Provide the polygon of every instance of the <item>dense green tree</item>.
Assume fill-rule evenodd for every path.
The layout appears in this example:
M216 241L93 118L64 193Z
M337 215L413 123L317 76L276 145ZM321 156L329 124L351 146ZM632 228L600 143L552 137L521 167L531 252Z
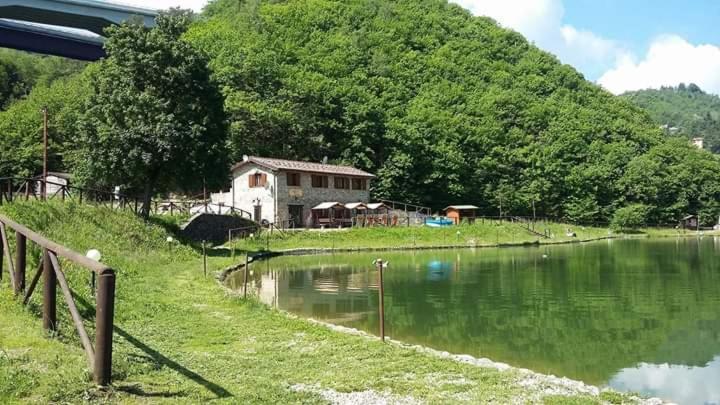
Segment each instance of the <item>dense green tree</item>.
M79 124L78 149L74 155L75 171L81 183L105 187L119 185L124 188L143 192L143 215L149 215L150 199L154 193L174 190L197 191L206 181L211 188L223 184L227 176L228 167L225 149L226 124L221 95L211 79L206 57L181 38L191 21L191 13L176 10L156 18L156 28L149 29L132 22L107 29L108 37L105 45L108 57L100 63L91 78L93 90Z
M37 84L26 98L21 101L11 104L7 110L0 113L0 177L11 176L27 177L40 174L43 166L42 134L43 124L42 108L47 107L49 114L49 169L55 171L69 170L66 151L74 149L74 137L78 129L78 121L85 105L85 101L91 91L88 80L92 68L82 73L63 79L56 80L51 84Z

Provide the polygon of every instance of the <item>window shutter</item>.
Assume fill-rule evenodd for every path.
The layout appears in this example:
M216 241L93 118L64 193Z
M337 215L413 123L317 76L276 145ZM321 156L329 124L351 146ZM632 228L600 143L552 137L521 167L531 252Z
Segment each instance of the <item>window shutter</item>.
M328 188L329 187L328 183L329 181L328 176L323 176L322 179L323 179L322 183L324 188Z
M254 174L250 174L248 178L249 178L249 186L250 188L255 187L255 178Z
M265 187L267 183L267 176L264 172L262 175L261 173L261 185L259 186Z

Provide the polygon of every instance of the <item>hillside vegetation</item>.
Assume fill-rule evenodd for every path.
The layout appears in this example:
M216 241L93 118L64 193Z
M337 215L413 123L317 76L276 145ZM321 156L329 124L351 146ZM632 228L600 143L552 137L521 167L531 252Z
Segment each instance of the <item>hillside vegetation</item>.
M57 79L67 75L79 72L86 64L82 62L57 57L37 55L8 49L0 49L0 110L4 109L13 102L22 99L31 91L34 86L47 86Z
M705 148L716 153L720 153L720 96L706 93L694 84L687 85L681 84L676 87L664 87L660 89L650 89L625 93L622 97L649 112L654 122L665 129L668 134L681 136L689 138L702 137L705 142Z
M720 163L715 155L692 149L685 140L667 139L645 111L585 80L581 74L529 43L518 33L501 28L489 18L473 17L469 12L444 0L335 0L249 1L218 0L211 3L183 39L209 55L214 79L222 90L229 120L228 154L237 161L244 153L319 161L324 155L337 162L352 164L379 175L371 190L376 198L384 197L442 208L451 203L475 203L485 214L544 215L585 222L608 222L618 208L639 205L647 223L674 223L686 213L699 213L708 224L720 213ZM38 124L36 111L16 104L0 116L0 131L15 142L0 141L0 147L21 150L11 163L0 162L0 174L39 171L36 141L28 139L28 131ZM21 104L39 105L48 96L65 106L65 115L82 121L89 108L82 75L64 85L78 84L79 92L57 86L33 94ZM72 138L77 120L69 119L53 128L53 138ZM62 156L71 143L54 148L55 168L72 169Z

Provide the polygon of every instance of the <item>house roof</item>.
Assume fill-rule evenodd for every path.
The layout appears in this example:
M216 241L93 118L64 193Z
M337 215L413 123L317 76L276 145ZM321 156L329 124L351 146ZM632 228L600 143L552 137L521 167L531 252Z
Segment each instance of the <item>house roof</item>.
M344 175L356 177L370 178L374 178L375 176L362 170L348 166L331 165L311 162L287 160L282 159L268 158L250 156L244 160L236 164L232 167L232 172L247 164L252 163L265 167L274 171L293 171L339 175Z
M479 207L472 205L452 205L445 208L444 211L447 211L451 209L458 210L474 210L479 209Z

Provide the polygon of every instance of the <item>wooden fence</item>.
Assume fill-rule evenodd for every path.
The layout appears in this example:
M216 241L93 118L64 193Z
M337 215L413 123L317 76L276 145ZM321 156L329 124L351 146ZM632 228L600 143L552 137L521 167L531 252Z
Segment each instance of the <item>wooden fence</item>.
M22 297L23 304L27 305L42 275L43 278L43 298L42 309L44 330L57 331L56 305L57 287L59 285L86 354L90 368L93 372L94 380L98 385L107 385L111 383L112 363L112 343L115 289L115 274L113 269L49 240L7 217L0 215L0 282L3 274L3 261L7 262L10 283L17 297ZM95 326L95 343L94 348L84 327L82 318L73 298L72 293L58 259L59 256L91 272L97 278ZM39 267L30 284L26 287L26 256L28 239L43 249ZM13 230L15 234L15 255L11 253L8 231Z
M0 204L17 200L46 200L55 199L76 201L106 206L115 209L127 209L140 216L143 200L139 197L132 197L124 194L88 188L77 187L36 178L0 177ZM190 214L193 207L202 207L202 212L209 213L237 215L245 218L252 219L252 213L233 207L220 205L216 207L212 205L205 199L192 198L183 200L152 200L150 206L151 213L172 215L181 214ZM55 191L46 192L51 189Z

